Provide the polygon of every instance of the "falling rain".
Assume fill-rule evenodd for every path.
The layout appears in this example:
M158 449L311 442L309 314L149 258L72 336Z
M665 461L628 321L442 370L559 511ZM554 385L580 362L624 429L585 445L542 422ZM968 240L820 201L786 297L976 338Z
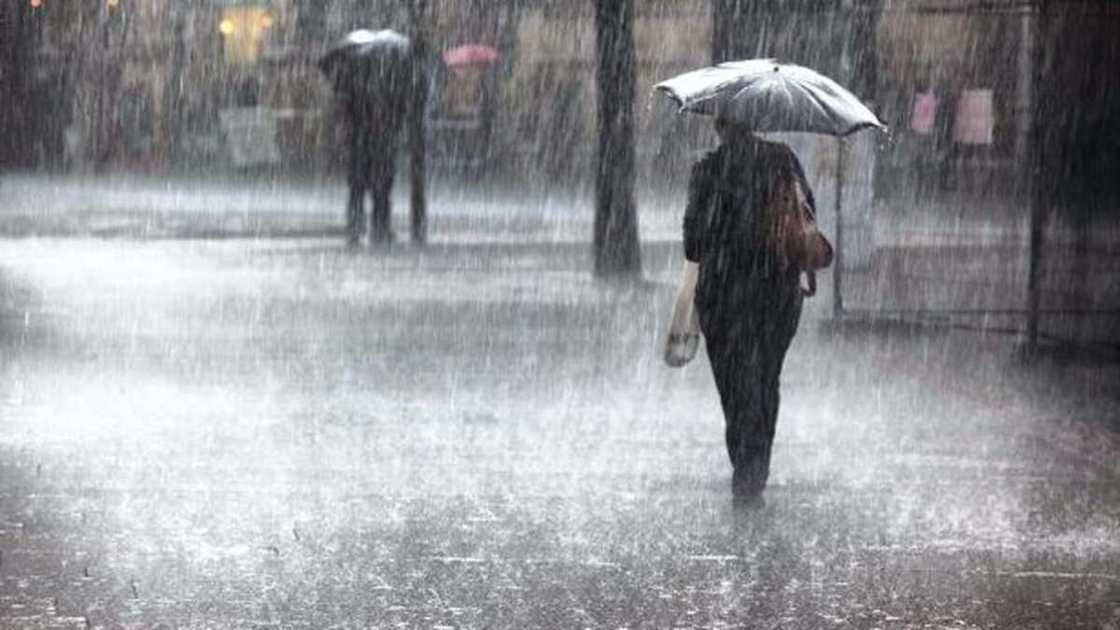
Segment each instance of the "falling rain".
M0 628L1120 628L1120 107L1120 6L1103 0L0 0Z

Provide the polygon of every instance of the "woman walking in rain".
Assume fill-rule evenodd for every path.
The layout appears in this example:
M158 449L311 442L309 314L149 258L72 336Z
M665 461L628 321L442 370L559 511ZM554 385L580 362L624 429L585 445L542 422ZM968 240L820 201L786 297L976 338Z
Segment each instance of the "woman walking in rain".
M685 259L700 264L694 301L725 418L726 447L733 467L732 489L735 498L749 502L759 500L767 482L779 403L779 380L785 356L798 327L804 293L800 281L800 268L785 261L772 245L770 203L777 181L798 182L810 208L814 208L812 195L799 162L787 145L760 140L748 129L717 119L716 128L722 143L693 167L683 230Z
M816 292L814 271L831 265L833 248L816 227L814 200L800 164L788 146L756 138L755 132L804 132L842 137L866 128L886 128L855 96L830 79L807 68L764 58L719 64L680 75L655 86L680 104L680 111L714 116L722 144L693 167L684 222L685 258L698 265L694 302L726 421L726 446L733 468L732 487L735 498L748 504L759 501L767 482L780 398L779 383L785 356L799 325L803 298ZM675 366L687 361L692 348L687 335L670 334L665 359ZM808 288L801 288L801 273L807 273ZM689 274L681 292L687 296ZM690 319L674 317L674 332L680 320Z

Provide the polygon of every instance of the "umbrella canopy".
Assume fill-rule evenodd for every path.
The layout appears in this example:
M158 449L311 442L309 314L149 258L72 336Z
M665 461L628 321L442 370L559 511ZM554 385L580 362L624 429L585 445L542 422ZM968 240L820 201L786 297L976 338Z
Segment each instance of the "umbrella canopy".
M804 132L840 136L845 136L864 128L886 128L884 124L855 96L832 80L808 68L790 64L782 64L773 59L757 59L725 63L689 72L657 84L655 88L667 94L677 102L681 111L710 115L761 132Z
M494 47L483 44L464 44L446 50L443 54L443 59L446 65L451 68L474 65L486 65L494 63L500 57L499 53Z
M391 30L372 31L363 29L350 32L327 50L319 62L319 68L328 76L335 80L337 88L340 82L364 79L374 82L399 70L406 68L410 60L411 43L408 37Z

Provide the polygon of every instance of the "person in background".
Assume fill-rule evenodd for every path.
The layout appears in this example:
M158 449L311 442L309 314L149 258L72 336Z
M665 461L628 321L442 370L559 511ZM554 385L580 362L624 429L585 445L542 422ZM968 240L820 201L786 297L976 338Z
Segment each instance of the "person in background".
M395 176L398 138L408 116L413 85L412 68L408 63L369 63L363 71L349 74L340 82L336 91L339 109L346 121L349 155L348 178L347 232L348 246L357 246L365 229L365 199L368 194L371 200L369 239L371 245L390 243L395 239L391 228L391 208L390 197Z

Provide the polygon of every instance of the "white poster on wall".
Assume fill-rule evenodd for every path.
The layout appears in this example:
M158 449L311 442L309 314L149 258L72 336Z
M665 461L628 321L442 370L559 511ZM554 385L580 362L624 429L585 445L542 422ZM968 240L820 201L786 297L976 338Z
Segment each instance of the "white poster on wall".
M244 108L227 108L219 112L220 123L233 166L246 167L280 163L280 153L277 141L277 118L272 109L260 107L248 107Z
M938 97L933 91L915 92L913 99L911 111L910 130L919 135L930 135L934 133L938 106Z
M958 101L953 131L953 138L957 143L975 145L990 145L993 141L994 119L993 96L992 89L970 89L962 92Z

